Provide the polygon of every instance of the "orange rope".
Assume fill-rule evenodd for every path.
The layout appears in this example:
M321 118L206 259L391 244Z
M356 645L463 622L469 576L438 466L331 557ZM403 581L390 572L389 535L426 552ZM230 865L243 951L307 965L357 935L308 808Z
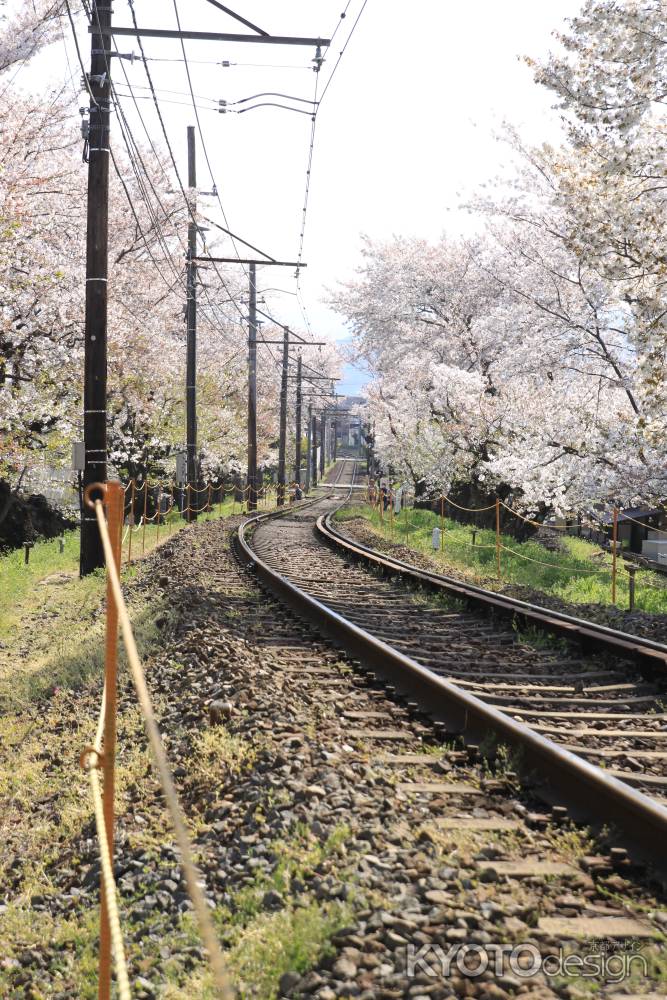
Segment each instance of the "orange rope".
M630 521L639 525L651 531L655 531L660 533L667 534L667 529L661 529L644 523L626 514L621 511L621 521Z
M568 571L588 575L594 575L604 573L609 573L610 569L585 570L572 567L566 567L556 564L549 563L529 557L519 551L506 546L500 542L500 548L518 557L527 561L548 567L558 569L562 572Z
M482 512L486 511L495 510L495 504L488 506L476 508L470 508L459 505L447 496L443 494L441 495L441 499L451 504L458 509L467 512Z

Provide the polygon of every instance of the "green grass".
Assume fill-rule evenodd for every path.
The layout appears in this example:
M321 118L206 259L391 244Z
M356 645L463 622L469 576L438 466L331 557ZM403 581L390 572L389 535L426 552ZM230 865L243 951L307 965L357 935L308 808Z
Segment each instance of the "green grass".
M60 687L69 688L77 687L100 670L103 659L103 636L104 570L99 570L81 580L78 575L79 529L65 533L62 554L58 539L39 541L31 551L29 564L25 566L23 550L10 552L0 556L0 712L17 711ZM136 577L138 560L188 524L174 511L159 528L153 524L138 528L132 535L132 565L128 565L129 529L124 530L122 577L125 583ZM153 598L134 610L133 619L138 632L151 631L153 619L168 613L168 605L163 599ZM239 504L229 499L208 514L200 515L200 522L239 513Z
M64 550L61 554L58 538L38 541L30 551L29 564L25 565L23 548L0 555L0 640L6 636L29 609L25 607L25 603L40 603L41 589L36 589L41 582L54 574L78 575L79 557L79 528L64 533ZM172 512L161 526L147 524L145 531L142 525L132 530L131 556L133 560L149 552L168 537L188 524L177 512ZM199 521L212 520L241 512L240 505L227 498L222 505L215 505L211 513L200 515ZM102 573L96 573L84 580L79 581L78 588L84 601L87 591L99 591ZM130 552L129 530L126 526L122 551L124 569Z
M611 581L612 557L587 541L564 534L560 535L564 550L553 552L536 541L518 542L509 535L501 534L501 583L523 585L574 603L611 604ZM428 510L407 510L393 518L393 528L387 512L382 520L377 510L367 505L343 510L339 516L343 520L360 516L366 518L375 530L383 535L414 549L427 552L446 566L460 570L488 585L497 586L496 548L495 530L476 528L476 545L472 546L472 528L446 517L444 551L434 551L431 542L433 527L440 527L440 515ZM636 574L635 608L652 613L667 613L667 579L649 570L638 570ZM622 560L618 559L616 605L627 609L629 601L628 576Z

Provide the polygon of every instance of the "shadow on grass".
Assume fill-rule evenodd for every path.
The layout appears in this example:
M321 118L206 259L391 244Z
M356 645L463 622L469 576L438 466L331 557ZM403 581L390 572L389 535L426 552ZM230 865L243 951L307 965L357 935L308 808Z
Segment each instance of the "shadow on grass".
M60 648L38 658L33 668L30 662L18 662L0 680L0 713L5 714L35 707L42 701L51 696L56 688L76 690L96 678L102 679L104 670L104 613L102 609L94 624L75 638L66 637L61 641ZM141 656L154 648L160 637L161 626L175 615L167 598L155 595L133 611L131 615L135 638ZM123 660L122 641L119 641L120 656Z

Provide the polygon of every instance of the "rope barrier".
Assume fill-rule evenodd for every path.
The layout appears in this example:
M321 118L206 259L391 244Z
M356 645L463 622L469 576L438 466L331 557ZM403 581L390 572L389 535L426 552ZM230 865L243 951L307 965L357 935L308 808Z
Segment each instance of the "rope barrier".
M495 509L495 503L489 506L474 508L465 507L458 504L445 495L441 495L440 499L445 501L460 510L473 513L490 511Z
M577 525L562 525L548 524L544 522L538 522L523 515L501 500L498 502L508 511L521 520L538 528L545 528L549 530L570 532L575 528L590 528L599 531L604 530L602 526L593 522L578 522Z
M604 573L610 573L611 569L601 569L585 570L570 566L564 567L557 564L550 563L530 557L501 543L499 544L501 549L527 561L543 566L557 569L563 572L567 571L576 573L580 573L588 575L594 575Z
M495 543L485 544L487 543L474 543L456 539L454 538L448 537L448 545L459 545L476 549L495 549Z
M86 502L94 509L105 555L108 579L120 626L126 653L154 760L172 822L181 857L181 863L189 895L192 902L201 937L208 954L211 968L221 1000L232 1000L233 994L222 953L205 896L200 884L202 877L195 864L185 821L180 805L157 723L121 587L102 501L91 499L91 491L97 489L106 494L107 487L101 484L95 484L86 488Z
M639 525L651 531L655 531L659 533L667 534L667 529L661 529L644 523L626 514L621 512L620 519L623 521L630 521Z
M111 853L105 825L104 806L99 776L99 768L102 755L102 742L106 704L106 685L102 697L95 739L92 747L82 755L82 766L88 773L93 801L97 833L100 846L100 857L106 907L110 930L118 990L120 1000L131 1000L131 994L119 914L117 889L114 878L111 860Z

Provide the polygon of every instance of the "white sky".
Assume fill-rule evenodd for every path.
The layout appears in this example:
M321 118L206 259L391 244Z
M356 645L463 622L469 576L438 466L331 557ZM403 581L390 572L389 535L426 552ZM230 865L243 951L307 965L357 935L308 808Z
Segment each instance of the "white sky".
M549 95L533 83L530 70L518 58L523 54L540 58L556 45L551 33L579 11L582 0L430 0L369 0L318 114L310 195L301 286L312 329L323 339L345 337L343 320L325 307L326 289L351 276L359 261L361 232L375 239L403 233L432 239L470 224L456 206L502 168L507 153L492 136L506 118L534 142L558 134ZM231 229L279 259L294 260L298 247L310 126L309 116L264 107L238 116L202 109L200 119L215 178ZM314 82L311 48L186 41L195 95L231 101L270 89L311 99ZM226 0L226 4L273 35L331 36L346 0ZM185 179L186 125L196 123L187 98L162 91L188 92L187 79L182 62L150 62L174 152ZM179 0L182 28L242 32L248 30L205 0ZM134 0L140 26L175 28L173 0ZM304 324L294 295L271 293L265 297L270 311L297 329ZM24 87L63 71L63 48L60 42L34 64L36 75L20 78ZM320 77L323 86L364 0L352 0ZM261 275L262 286L295 291L292 269L267 267ZM148 57L181 58L180 41L144 40ZM141 62L123 63L137 94L147 95L145 74ZM162 138L151 100L139 101L152 138ZM210 190L211 180L198 139L198 182L201 190ZM114 24L132 25L126 0L114 3ZM224 59L240 63L290 64L293 69L215 65ZM86 67L89 59L89 38L81 21L78 33ZM118 37L119 51L140 53L135 39ZM142 128L127 99L125 107L137 139L142 138ZM111 67L118 85L125 79L117 59ZM222 220L216 201L207 199L212 217ZM71 42L67 50L78 80L78 66ZM214 65L200 65L193 60L210 60ZM231 253L230 244L217 252Z

